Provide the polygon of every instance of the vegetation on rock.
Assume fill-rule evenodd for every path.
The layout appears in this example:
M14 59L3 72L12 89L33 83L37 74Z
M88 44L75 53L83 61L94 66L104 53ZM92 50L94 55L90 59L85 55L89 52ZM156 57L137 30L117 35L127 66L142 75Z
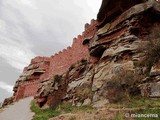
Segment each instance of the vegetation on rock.
M144 53L144 58L139 62L139 66L142 66L147 68L147 72L149 73L151 69L152 66L159 62L160 58L160 32L159 28L155 28L157 29L153 29L150 35L149 35L145 38L147 41L147 42L140 45L139 48L139 52Z
M65 103L57 105L55 108L51 108L43 109L39 108L36 104L35 101L32 101L31 105L31 109L34 113L35 111L35 114L33 120L48 120L50 118L55 117L61 114L68 113L75 113L80 111L84 111L86 112L94 110L95 109L89 106L79 106L81 107L74 106L70 105L72 104Z

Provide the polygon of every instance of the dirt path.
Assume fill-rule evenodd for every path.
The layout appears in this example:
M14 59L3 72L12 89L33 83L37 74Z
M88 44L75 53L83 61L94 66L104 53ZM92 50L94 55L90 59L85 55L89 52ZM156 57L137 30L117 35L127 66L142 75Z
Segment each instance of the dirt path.
M0 120L31 120L34 114L35 113L31 112L30 108L30 104L33 98L34 97L30 97L20 100L12 105L8 106L8 107L3 109L3 111L0 111Z

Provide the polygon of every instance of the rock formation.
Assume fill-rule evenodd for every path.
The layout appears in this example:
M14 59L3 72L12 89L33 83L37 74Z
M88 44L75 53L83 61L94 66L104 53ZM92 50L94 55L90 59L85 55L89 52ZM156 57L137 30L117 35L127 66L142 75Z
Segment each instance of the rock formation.
M14 101L14 97L12 96L13 97L6 98L3 102L3 103L0 107L0 108L3 107L4 107L13 103Z
M14 92L15 100L21 99L25 97L32 96L34 96L36 93L39 86L40 81L39 83L41 77L48 76L47 74L49 69L50 59L51 58L43 57L37 57L31 60L31 63L28 67L24 68L24 70L22 74L16 82L16 83L13 90Z
M160 0L132 0L128 1L124 0L103 0L101 7L97 16L97 21L92 20L90 25L86 24L83 34L74 39L72 47L70 47L55 55L48 58L43 57L39 57L32 60L30 65L26 68L25 68L23 73L18 80L14 88L14 92L15 100L34 95L38 105L43 108L54 107L59 103L64 102L68 102L75 106L87 105L91 105L94 107L101 107L108 103L120 101L119 100L127 99L124 93L135 95L140 93L144 96L148 97L160 97L159 87L160 73L160 68L159 63L160 55L159 50L156 55L157 61L149 61L150 64L143 64L143 60L147 61L146 52L139 49L144 45L152 40L160 40L160 36L156 37L154 34L160 27ZM150 40L148 36L152 36Z

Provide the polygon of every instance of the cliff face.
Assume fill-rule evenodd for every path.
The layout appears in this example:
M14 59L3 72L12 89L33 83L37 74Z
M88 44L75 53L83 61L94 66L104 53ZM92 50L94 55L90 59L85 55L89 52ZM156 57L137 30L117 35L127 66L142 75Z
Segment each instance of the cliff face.
M124 4L123 0L114 8L114 1L107 1L103 0L102 5L99 12L97 21L92 20L91 25L87 24L85 26L85 32L77 38L81 41L77 45L73 44L70 53L73 54L64 53L56 62L53 55L48 62L46 69L41 70L35 65L40 64L45 64L41 61L36 62L25 69L23 74L17 82L15 88L14 88L16 99L19 99L31 95L35 95L35 91L26 93L27 90L19 90L23 93L17 91L27 84L31 88L38 89L35 98L39 106L44 108L53 107L62 102L69 102L76 106L87 105L91 105L94 107L101 107L108 103L115 102L120 100L127 99L127 95L136 95L140 94L147 97L159 97L160 95L159 91L160 69L159 58L160 60L160 41L159 43L160 37L159 31L160 25L160 2L151 0L147 1L133 1L126 6ZM31 87L30 83L26 83L27 79L38 81L39 88L35 87ZM73 55L71 57L67 57L67 60L72 62L66 62L63 56ZM17 97L17 94L23 94L23 97ZM119 14L115 13L121 9ZM110 2L111 6L107 7ZM150 60L155 57L157 59ZM149 85L151 89L147 89Z

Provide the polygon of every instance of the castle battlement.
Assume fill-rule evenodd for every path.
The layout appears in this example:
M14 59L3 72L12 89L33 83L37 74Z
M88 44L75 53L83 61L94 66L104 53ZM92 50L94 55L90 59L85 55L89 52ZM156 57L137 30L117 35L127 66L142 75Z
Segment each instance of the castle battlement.
M31 64L37 63L40 62L50 61L50 57L44 57L38 56L36 57L31 60Z
M87 44L83 44L83 42L86 38L87 37L92 36L94 35L96 31L96 27L97 23L96 20L92 19L90 23L85 25L85 29L81 36L79 35L73 39L72 45L54 54L49 57L44 57L38 56L32 59L31 62L28 67L25 67L22 76L18 79L24 79L24 80L23 84L19 87L14 89L15 93L16 99L20 99L27 96L34 95L39 85L39 81L36 80L43 80L50 77L58 74L62 74L67 71L68 71L71 65L81 60L89 57L88 45ZM25 81L25 79L28 79L29 77L30 81ZM27 78L23 77L27 75L28 75Z
M85 30L82 34L83 39L93 36L97 30L97 26L96 28L97 24L97 21L93 19L92 19L89 25L88 23L86 24L85 25Z
M85 29L82 35L78 35L77 37L73 38L73 40L72 45L67 47L67 48L60 51L49 57L44 57L38 56L32 59L30 65L42 62L48 61L50 63L47 73L48 71L48 76L59 74L61 74L67 71L71 65L84 58L89 57L88 45L87 47L86 43L84 46L83 41L88 37L90 37L94 35L96 31L97 20L92 19L90 23L91 24L85 24ZM26 67L24 71L28 70L27 69ZM43 76L42 78L44 78ZM46 78L46 75L45 76Z
M92 19L90 23L91 24L87 23L85 25L85 31L86 31L92 28L97 25L97 21L93 19Z
M80 60L84 58L89 57L88 45L87 47L87 45L83 45L83 40L87 38L85 37L93 36L95 34L96 30L97 21L93 19L92 19L90 23L91 24L85 24L85 31L81 34L83 35L78 35L77 37L73 38L73 40L72 45L61 51L60 51L57 53L51 56L49 71L49 76L57 74L61 74L68 70L71 65Z
M50 56L53 58L58 55L62 56L60 55L64 53L66 54L70 52L70 50L73 51L74 49L74 47L81 46L85 46L83 44L83 40L84 40L89 37L93 36L97 29L96 30L97 22L97 21L93 19L92 19L89 25L89 23L86 23L84 29L85 27L84 33L83 31L82 35L78 35L77 37L73 38L73 41L71 46L67 47L68 48L61 50L63 51L58 51L60 52L53 54L55 55Z

